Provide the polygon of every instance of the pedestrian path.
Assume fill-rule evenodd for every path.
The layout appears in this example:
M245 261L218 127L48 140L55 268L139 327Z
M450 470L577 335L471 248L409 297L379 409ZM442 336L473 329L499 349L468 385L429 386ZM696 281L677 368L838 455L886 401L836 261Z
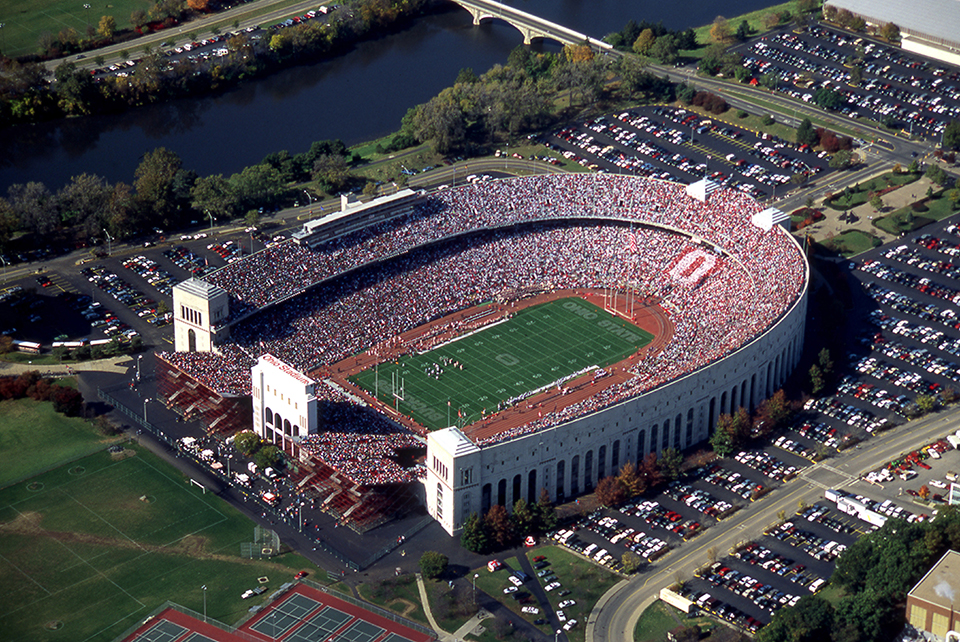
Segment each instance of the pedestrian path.
M481 621L493 616L483 609L458 628L457 631L451 634L443 630L436 621L432 613L425 584L420 573L416 573L416 577L420 598L428 621L431 627L437 634L440 642L462 642L467 634L474 633Z
M0 375L16 375L32 371L39 371L43 373L69 375L86 371L126 373L133 364L133 357L124 354L124 356L69 364L53 364L39 365L35 364L0 361Z

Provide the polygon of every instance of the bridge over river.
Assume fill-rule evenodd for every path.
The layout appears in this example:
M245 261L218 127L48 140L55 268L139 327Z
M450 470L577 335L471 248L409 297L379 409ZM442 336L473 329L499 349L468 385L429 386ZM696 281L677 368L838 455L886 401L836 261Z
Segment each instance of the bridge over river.
M606 43L547 20L493 0L452 0L457 4L468 10L472 16L474 25L479 25L483 20L500 19L511 25L520 31L524 39L524 44L530 44L535 39L549 38L566 45L576 45L587 43L597 51L613 51L613 47Z

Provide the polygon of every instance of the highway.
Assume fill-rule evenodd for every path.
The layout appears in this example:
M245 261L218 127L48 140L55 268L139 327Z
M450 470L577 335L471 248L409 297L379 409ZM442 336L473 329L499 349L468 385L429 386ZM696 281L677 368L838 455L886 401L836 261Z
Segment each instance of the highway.
M895 458L956 429L960 419L960 410L951 410L909 423L875 437L855 448L807 468L799 477L787 483L725 521L710 528L701 536L669 554L654 565L654 569L632 580L620 583L603 596L589 616L586 626L586 642L632 642L637 621L645 608L656 599L660 589L675 582L678 573L683 580L692 577L694 570L708 562L708 549L715 547L719 557L723 557L738 542L759 536L766 527L778 521L778 514L781 510L790 516L797 510L799 500L811 504L820 499L825 488L843 488L855 493L870 494L871 484L858 480L859 476Z

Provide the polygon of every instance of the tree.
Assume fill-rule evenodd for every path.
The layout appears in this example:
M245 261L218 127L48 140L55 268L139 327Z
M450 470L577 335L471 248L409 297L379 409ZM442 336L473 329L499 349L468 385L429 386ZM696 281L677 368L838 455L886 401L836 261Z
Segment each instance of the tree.
M781 609L775 613L769 625L760 630L756 637L757 642L821 642L825 640L830 640L834 617L834 610L830 603L816 595L806 595L799 600L794 608Z
M676 36L668 33L657 37L648 52L649 57L654 59L665 65L672 65L677 61L679 52L678 40Z
M928 486L924 484L919 488L918 493L921 499L925 500L925 501L929 499L930 494L930 490Z
M261 441L260 437L255 433L251 431L244 431L237 434L234 439L234 446L244 457L250 457L260 447Z
M882 25L880 31L880 36L890 42L898 42L900 39L900 28L895 24L891 22Z
M105 15L100 18L97 30L98 35L107 40L112 39L117 29L116 20L113 16Z
M282 455L280 449L276 446L268 443L258 450L254 456L254 461L261 470L271 467L275 467L280 460Z
M656 39L652 30L648 28L642 31L634 42L632 48L635 53L642 56L648 55Z
M660 473L663 479L669 482L678 479L680 475L680 468L683 461L683 456L679 451L671 447L662 451L658 460L658 465Z
M549 492L545 488L541 488L537 503L532 508L535 519L535 527L537 531L542 532L552 530L557 524L558 518L554 504L550 498Z
M519 498L514 504L512 516L515 526L516 532L521 536L532 533L535 529L536 521L534 513L525 499Z
M787 423L793 413L784 391L780 388L769 398L761 401L756 411L757 419L754 426L758 433L763 434L767 434L778 429Z
M944 149L953 150L960 150L960 121L955 120L951 120L946 126L943 133L943 143Z
M626 551L622 556L621 563L623 568L626 573L631 574L637 571L642 563L642 557L631 551Z
M927 414L933 411L936 407L936 399L931 395L917 395L915 402L923 414Z
M872 195L869 202L874 209L876 213L883 209L884 205L881 195L877 192Z
M949 175L936 163L930 165L925 174L926 177L932 181L932 182L942 186L946 184L950 179Z
M851 151L842 149L833 154L828 164L832 169L843 170L853 165L855 156Z
M426 551L420 556L419 565L422 576L428 579L435 579L441 576L446 571L449 561L447 556L438 552L432 551Z
M505 507L496 504L490 508L485 517L486 528L499 549L504 549L512 545L515 539L515 533L512 521Z
M851 68L850 73L849 84L853 86L859 86L862 81L862 67L858 64Z
M185 214L185 210L189 197L189 191L194 182L187 177L191 174L182 169L182 161L175 152L161 147L145 154L135 173L136 179L134 183L137 199L141 207L148 212L166 228L178 227Z
M815 92L813 99L814 103L823 108L829 110L834 110L840 107L843 101L842 96L836 91L828 87L822 87Z
M626 492L623 486L615 476L609 476L600 480L597 485L595 492L596 498L600 505L612 508L618 507L623 503L626 498Z
M641 465L638 469L638 473L644 484L647 489L652 489L658 486L662 482L658 462L657 453L650 452L644 459Z
M745 18L738 26L735 34L735 38L739 41L744 41L752 34L752 29Z
M727 44L731 41L732 31L727 19L722 16L717 16L711 26L710 33L711 40L715 43L720 44Z
M594 60L595 54L590 44L585 42L578 45L564 45L563 50L566 60L571 63L582 63Z
M800 144L806 144L810 146L815 146L819 139L810 119L805 117L797 128L796 133L796 141Z
M138 8L131 11L130 22L135 30L139 31L147 24L148 20L147 12L144 9ZM128 58L128 56L120 56L124 58Z
M196 11L205 12L209 10L210 0L187 0L187 6L192 10Z
M629 499L642 494L646 489L645 483L638 474L637 469L632 461L627 461L618 473L617 479L623 487Z
M813 364L810 368L809 372L811 383L811 393L814 395L818 394L824 387L824 382L822 370L817 364Z
M37 182L30 182L26 184L14 184L9 187L7 201L10 213L20 224L22 228L31 231L40 236L49 235L59 224L59 216L52 202L52 195L44 184Z
M729 455L733 452L733 443L729 432L721 428L719 424L710 438L710 444L716 454L721 457L725 457Z
M62 224L75 226L77 238L86 238L100 235L105 224L104 213L108 210L114 188L101 177L85 173L74 177L53 198Z
M461 546L470 551L482 554L487 552L490 547L490 540L484 523L479 514L474 511L467 519L464 525L461 535Z
M350 178L348 165L345 156L338 154L323 154L314 163L312 174L312 178L324 185L325 191L332 192L337 192L344 188L347 184Z
M285 191L282 176L276 168L265 164L259 164L244 168L240 173L232 175L229 180L230 186L236 198L236 206L230 210L232 215L251 208L272 207L281 199Z
M239 197L232 184L220 174L214 174L197 179L190 191L191 203L193 208L199 212L210 213L216 218L228 219L233 217L239 205Z

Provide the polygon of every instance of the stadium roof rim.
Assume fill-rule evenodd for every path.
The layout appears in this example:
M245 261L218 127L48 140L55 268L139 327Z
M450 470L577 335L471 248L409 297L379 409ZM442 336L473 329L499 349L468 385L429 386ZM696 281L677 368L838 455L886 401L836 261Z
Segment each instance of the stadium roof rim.
M960 24L960 3L956 0L914 0L907 2L900 0L827 0L826 3L839 9L846 9L872 23L879 24L891 22L897 25L903 33L960 49L960 40L958 28Z

